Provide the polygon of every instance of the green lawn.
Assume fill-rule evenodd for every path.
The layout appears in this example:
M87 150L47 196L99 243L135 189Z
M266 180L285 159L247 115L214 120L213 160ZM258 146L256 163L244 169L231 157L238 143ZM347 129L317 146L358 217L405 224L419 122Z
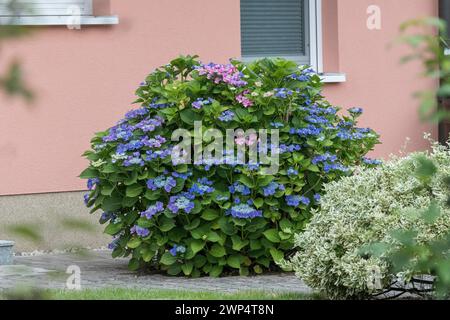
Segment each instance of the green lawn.
M228 294L217 292L202 292L152 289L144 290L115 288L105 289L76 291L62 290L48 290L41 292L35 292L29 293L23 292L20 294L17 292L4 295L3 299L7 298L18 299L42 299L65 300L310 300L321 299L322 297L316 294L285 293L258 291L249 291L232 294Z

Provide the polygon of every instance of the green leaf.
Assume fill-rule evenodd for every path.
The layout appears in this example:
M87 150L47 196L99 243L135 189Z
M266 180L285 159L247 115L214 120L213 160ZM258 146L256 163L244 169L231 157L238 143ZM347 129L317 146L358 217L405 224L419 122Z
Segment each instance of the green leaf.
M291 222L287 219L282 219L279 224L282 231L286 233L291 233L295 230L293 230L293 226Z
M258 186L260 187L264 187L270 184L274 179L274 177L270 175L264 175L266 176L259 177L257 181Z
M264 204L264 199L260 198L258 198L253 201L253 202L255 206L257 209L261 208Z
M207 240L211 242L220 242L222 241L222 237L216 232L214 231L210 231L207 235Z
M109 235L115 235L121 231L122 229L123 224L121 223L113 224L115 223L111 223L105 228L104 233L105 233Z
M114 187L115 186L106 184L101 186L100 185L101 194L107 196L111 196L112 193L114 189Z
M283 259L284 257L284 256L283 252L280 251L274 248L271 248L270 251L270 253L274 261L277 262Z
M205 220L208 221L212 221L218 218L219 216L219 212L217 210L211 209L205 209L201 217Z
M102 208L107 212L114 212L121 208L122 206L122 197L114 194L110 197L107 197L103 202Z
M127 187L126 192L126 196L129 197L136 197L140 195L143 191L144 187L138 184L134 184Z
M242 261L242 259L240 255L230 255L227 260L227 264L231 267L236 269L240 269Z
M198 227L200 225L201 221L201 220L197 218L190 222L190 224L184 225L184 229L189 231L194 229Z
M158 191L147 190L145 194L144 195L145 198L152 201L160 199L161 195L161 193L162 192Z
M167 232L171 230L175 227L175 223L173 219L168 218L164 216L163 215L160 219L160 225L159 229L163 232Z
M249 275L249 269L246 267L241 267L239 271L240 276L244 276L245 277Z
M129 248L134 249L141 245L142 241L140 238L135 237L133 238L132 239L128 241L127 246Z
M250 240L250 246L251 250L258 250L262 248L262 246L259 240L255 239L251 239L253 240Z
M141 250L141 254L144 261L145 262L150 262L153 258L155 255L155 251L150 249L151 248L145 248Z
M195 121L201 121L202 119L202 115L193 111L192 109L186 109L180 112L180 117L182 121L189 125L193 125Z
M274 229L269 229L263 232L263 233L266 238L270 241L274 243L278 243L280 242L280 238L278 232L278 230Z
M166 265L171 265L175 263L177 259L175 258L177 257L173 256L168 251L161 256L160 263Z
M179 274L182 270L180 265L178 264L174 264L172 265L167 269L167 273L170 275L175 276Z
M181 265L181 268L184 274L187 276L191 275L194 265L195 264L191 261L187 261L189 262L185 262L185 264Z
M253 188L255 186L253 181L250 177L243 175L241 175L239 179L239 183L240 182L246 186L250 188Z
M235 227L230 223L228 222L227 218L223 217L224 218L219 219L218 223L220 228L222 232L229 236L233 235L236 231Z
M214 244L211 248L209 252L213 257L220 258L226 255L226 251L224 247L218 244Z
M234 234L231 238L233 246L232 244L232 246L233 250L240 251L246 246L249 244L249 240L242 240L239 236L235 235Z
M86 179L95 178L99 177L99 174L98 170L90 168L85 169L79 176L82 179Z
M263 272L262 268L260 267L262 266L256 265L253 267L254 272L257 274L262 274Z
M214 265L210 271L209 270L209 275L212 277L219 277L221 274L223 270L223 266L215 265L215 267Z
M138 175L137 171L133 171L131 174L131 176L125 180L124 179L124 183L127 187L128 186L135 184L137 181Z
M201 240L194 240L190 243L190 247L194 254L198 253L200 251L204 248L205 244L205 242Z
M138 270L140 266L139 260L134 258L133 258L129 261L128 266L129 270L134 271Z

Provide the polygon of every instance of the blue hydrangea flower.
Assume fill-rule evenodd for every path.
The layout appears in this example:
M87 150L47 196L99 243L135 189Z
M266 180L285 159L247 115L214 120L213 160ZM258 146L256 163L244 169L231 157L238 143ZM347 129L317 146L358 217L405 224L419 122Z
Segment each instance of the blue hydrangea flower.
M126 159L124 160L123 165L126 167L135 166L133 165L141 166L141 168L145 164L143 159L142 159L140 154L139 152L135 152Z
M115 238L114 236L112 242L108 244L108 249L113 250L117 248L119 244L118 241L119 243L120 238L119 236L115 236Z
M229 110L226 110L225 112L224 110L218 118L220 121L225 122L229 122L233 120L235 115L233 111Z
M148 114L148 109L144 107L141 107L141 108L133 110L130 111L125 114L125 119L129 120L134 119L140 117L142 117Z
M236 182L231 186L229 186L229 190L231 194L239 193L240 194L246 196L246 195L250 195L251 193L250 189L246 186L238 182Z
M140 129L141 130L145 133L154 131L164 123L164 119L161 117L157 116L154 118L148 118L143 120L137 124L132 127L132 130Z
M206 194L214 192L216 190L212 187L213 182L209 180L206 178L202 178L197 180L197 183L194 183L190 189L190 192L196 194L201 195L201 196Z
M310 203L310 199L303 196L295 195L289 195L291 196L286 196L286 201L287 205L293 207L297 207L301 204L308 206Z
M290 176L298 176L299 173L298 170L295 169L291 167L287 170L287 175Z
M147 182L147 186L150 190L154 191L156 190L163 189L167 192L170 192L176 185L176 181L173 177L161 175L153 179L149 179Z
M329 153L325 153L324 155L319 155L314 157L311 163L315 165L319 163L329 162L333 163L337 161L338 160L337 156Z
M131 234L135 234L141 237L145 238L145 237L149 236L150 232L148 229L140 227L141 226L135 225L130 230Z
M348 109L348 110L351 114L358 115L363 113L363 109L358 107L356 107L352 108Z
M253 207L250 205L246 203L242 203L234 206L227 210L227 214L230 215L235 218L242 219L250 219L258 217L262 217L262 212L261 210L257 210Z
M317 136L321 134L323 131L323 129L312 124L308 124L307 127L298 129L292 128L290 130L290 134L296 134L301 137Z
M220 202L229 200L229 196L225 195L217 195L216 198L217 201L221 201Z
M177 256L178 253L181 253L182 254L186 252L186 248L183 246L178 245L174 245L169 251L169 253L173 256Z
M111 220L114 220L118 217L113 213L107 212L103 212L100 219L100 223L102 223L102 224L107 222Z
M329 122L330 121L326 118L322 116L315 115L312 115L305 117L305 120L313 124L328 124Z
M126 141L130 140L133 135L133 134L130 128L127 124L120 124L116 126L111 128L108 135L102 138L103 142L114 142L120 140Z
M154 150L150 150L146 151L145 161L150 161L156 159L165 159L171 156L172 152L172 149L170 148L166 148L164 149Z
M146 217L144 218L150 219L155 215L164 211L164 207L163 203L158 201L155 204L148 207L147 210L140 213L141 217Z
M83 197L85 205L87 206L90 199L90 195L89 193L85 193Z
M293 92L294 91L284 88L275 88L274 90L275 94L274 96L278 98L285 99L289 96L292 96Z
M372 159L364 157L362 160L363 162L364 163L368 165L381 165L382 163L382 161L377 159Z
M343 164L335 163L325 163L324 166L324 171L327 173L331 171L338 171L345 172L349 171L349 168L342 165Z
M158 103L159 98L157 96L155 99L154 97L148 107L152 109L160 109L165 108L171 105L172 104L166 103Z
M277 182L271 182L269 185L263 188L263 193L265 197L272 196L279 190L282 191L286 190L285 189L284 185L276 183Z
M281 154L288 153L292 153L296 151L300 151L302 147L300 146L302 145L294 144L287 145L285 144L281 144L279 148Z
M93 190L100 181L98 178L92 178L87 180L87 186L88 190Z
M173 177L178 178L185 180L187 180L191 175L192 177L192 172L183 173L173 172L172 175Z
M193 200L195 199L195 195L191 193L185 192L175 196L171 196L168 204L167 207L172 213L176 214L180 211L184 211L185 213L189 213L193 210L195 205Z
M279 122L273 122L270 124L273 128L280 129L278 128L283 128L284 126L284 124Z
M192 103L192 107L196 109L201 109L203 106L211 104L213 101L213 99L209 98L207 99L199 98L194 102Z
M313 196L316 203L319 203L321 199L321 195L319 194L314 194L314 196Z

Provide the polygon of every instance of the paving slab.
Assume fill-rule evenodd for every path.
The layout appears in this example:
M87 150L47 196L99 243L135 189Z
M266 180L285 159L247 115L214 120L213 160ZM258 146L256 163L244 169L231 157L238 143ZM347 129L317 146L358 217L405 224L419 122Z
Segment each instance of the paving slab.
M284 273L247 277L234 276L217 278L205 277L193 279L181 277L172 277L160 274L141 274L127 270L128 259L112 259L109 251L90 251L79 254L68 253L62 254L47 254L31 256L23 256L15 257L14 261L15 265L0 268L0 290L11 289L24 286L43 289L67 289L66 282L71 274L66 273L69 267L74 266L80 270L81 289L120 288L151 289L167 289L201 291L216 291L230 293L242 291L257 290L300 293L312 293L311 289L291 273Z

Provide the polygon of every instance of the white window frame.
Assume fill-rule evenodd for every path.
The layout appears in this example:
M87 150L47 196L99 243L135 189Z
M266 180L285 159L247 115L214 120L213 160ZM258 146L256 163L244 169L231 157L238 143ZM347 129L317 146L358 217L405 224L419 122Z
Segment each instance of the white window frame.
M308 24L308 28L306 36L306 50L309 55L309 64L321 77L323 82L328 83L337 83L346 81L346 75L342 73L324 73L323 66L323 47L322 24L322 0L307 0L307 6L309 17L306 18ZM256 57L241 57L242 61L247 62L256 59Z
M77 24L84 25L103 25L118 24L119 20L117 16L93 16L93 0L83 0L86 8L87 8L86 13L82 13L78 16L71 20L70 11L66 14L52 14L50 9L48 14L22 14L14 15L12 14L0 15L0 25L25 25L29 26L50 25L69 25L75 20ZM35 2L39 2L40 0L34 0ZM44 2L48 2L48 0L42 0Z

